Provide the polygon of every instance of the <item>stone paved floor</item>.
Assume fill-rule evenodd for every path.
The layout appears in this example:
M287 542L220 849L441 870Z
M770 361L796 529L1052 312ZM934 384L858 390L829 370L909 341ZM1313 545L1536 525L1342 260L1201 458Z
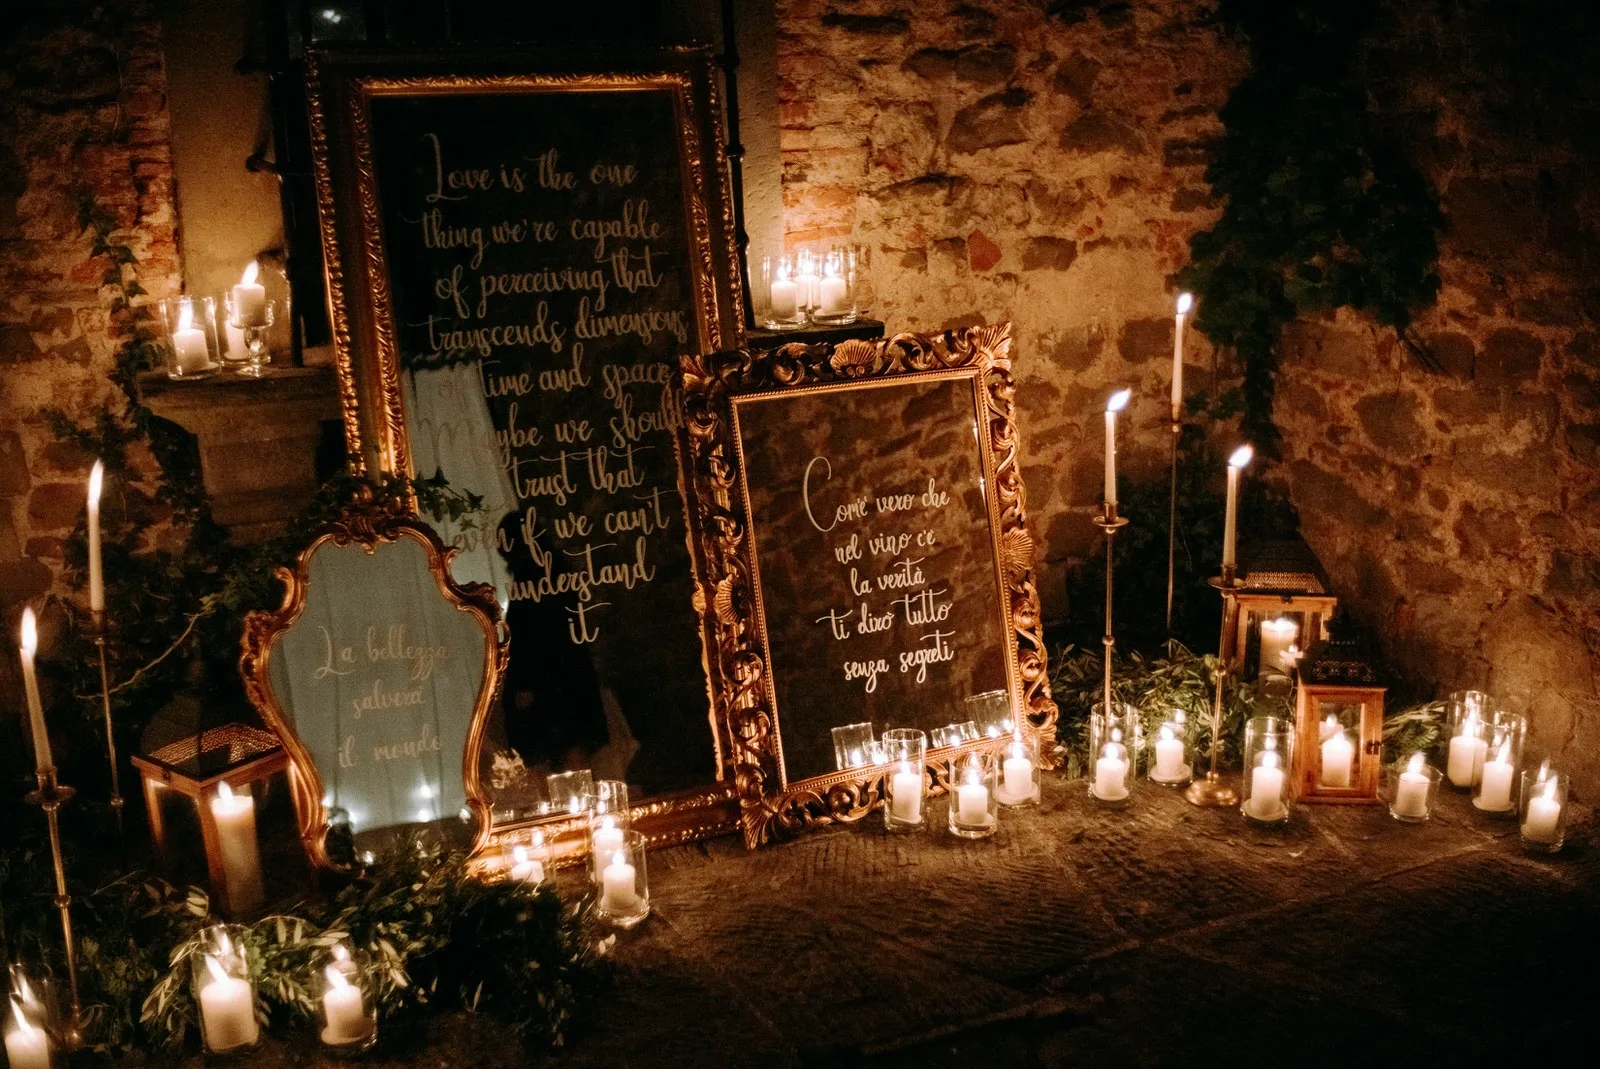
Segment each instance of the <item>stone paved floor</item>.
M1521 853L1512 822L1490 821L1453 794L1428 826L1400 826L1381 807L1302 807L1283 832L1252 831L1234 811L1195 810L1170 791L1143 788L1130 810L1092 809L1080 783L1053 781L1039 810L1005 817L994 839L970 844L944 834L889 838L876 817L863 826L817 833L750 855L733 839L658 852L650 859L654 916L618 941L619 984L593 1022L566 1050L533 1063L561 1067L1043 1066L1470 1065L1493 1061L1536 1064L1593 1028L1600 989L1600 854L1588 817L1557 859L1533 859ZM454 1019L400 1065L519 1065L529 1060L493 1037L488 1022Z

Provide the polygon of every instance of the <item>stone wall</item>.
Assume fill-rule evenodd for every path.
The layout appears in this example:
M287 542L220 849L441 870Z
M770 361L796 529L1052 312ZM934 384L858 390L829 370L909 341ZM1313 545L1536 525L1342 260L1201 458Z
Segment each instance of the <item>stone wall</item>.
M1598 40L1592 16L1547 5L1470 0L1453 4L1397 5L1403 20L1369 57L1378 102L1440 192L1452 223L1440 264L1445 290L1419 328L1446 373L1426 373L1389 333L1344 316L1299 326L1288 340L1276 418L1287 439L1278 470L1350 610L1381 631L1389 653L1413 681L1440 688L1486 684L1532 709L1536 744L1593 789L1600 780L1600 347L1595 206L1582 181L1595 155L1595 91L1583 82L1585 43ZM1187 238L1216 217L1203 174L1208 141L1221 132L1216 113L1246 60L1209 19L1213 5L1179 0L903 4L894 0L784 0L778 7L785 225L792 243L850 237L870 248L867 301L892 330L1014 319L1028 497L1041 549L1046 616L1066 614L1063 572L1091 550L1103 397L1124 384L1136 388L1126 471L1154 478L1161 464L1171 339L1171 274L1187 261ZM1195 386L1216 357L1191 334Z
M41 596L55 585L62 568L63 540L83 517L85 482L92 458L57 441L44 422L45 411L59 406L85 424L121 396L108 377L116 350L115 329L102 283L108 261L91 256L91 235L78 225L78 195L84 190L114 218L137 257L134 273L152 300L178 292L179 276L170 140L160 28L153 5L142 0L93 5L65 2L27 4L10 14L0 53L0 606L9 632L21 602Z

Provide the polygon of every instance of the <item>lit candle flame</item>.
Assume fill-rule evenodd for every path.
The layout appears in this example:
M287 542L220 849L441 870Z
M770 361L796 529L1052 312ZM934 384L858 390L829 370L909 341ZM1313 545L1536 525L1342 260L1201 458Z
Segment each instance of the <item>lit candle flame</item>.
M1462 722L1458 735L1465 736L1476 734L1478 728L1479 720L1476 707L1469 707L1469 711L1467 716Z
M217 957L208 953L205 957L205 964L212 977L215 982L224 982L229 980L227 973L222 967Z
M568 807L569 814L575 815L582 812L583 806L582 800L578 795L574 795L569 798Z
M177 332L182 332L191 329L193 320L193 310L191 302L187 299L180 302L180 313L177 326Z
M543 832L536 829L533 835L533 844L537 849L543 846L545 838Z
M1176 304L1176 312L1178 316L1183 316L1188 314L1193 304L1193 295L1187 291L1178 296Z
M1261 766L1265 768L1278 768L1280 761L1279 757L1275 751L1269 749L1262 757Z
M1547 757L1541 764L1536 780L1539 783L1543 783L1548 780L1550 769L1550 761Z
M1556 791L1557 783L1556 779L1552 778L1546 781L1542 796L1545 801L1554 801Z
M981 783L982 775L981 768L977 756L973 755L968 761L965 774L965 780L968 785L976 785Z
M1238 447L1231 455L1228 462L1229 467L1236 469L1242 469L1250 464L1253 457L1253 447L1249 444Z
M1420 750L1412 755L1408 763L1407 769L1408 773L1417 774L1421 773L1424 765L1424 755Z
M14 1016L18 1026L17 1030L19 1034L31 1040L34 1034L35 1030L23 1013L21 1004L16 999L12 999L12 1007Z
M601 830L605 831L609 831L613 829L615 825L614 819L610 816L604 816L601 821Z
M1124 389L1112 395L1108 401L1106 410L1109 412L1119 412L1126 408L1131 398L1131 389Z
M24 608L21 620L21 630L20 635L22 652L30 658L36 654L38 641L36 620L32 607Z
M526 848L520 845L516 845L513 849L512 854L514 864L520 866L528 861L528 853Z
M1159 736L1162 741L1170 741L1174 739L1175 735L1173 729L1170 725L1163 725L1160 729Z
M328 981L331 990L342 990L351 986L342 974L340 970L333 965L330 965L325 968L325 975Z
M619 850L613 853L611 865L620 867L626 864L626 858L623 851Z
M1510 757L1510 740L1506 739L1501 744L1497 751L1496 761L1500 763L1509 763Z
M246 266L241 277L241 285L248 285L256 283L259 273L259 266L257 262L253 260Z
M333 955L336 962L343 963L349 961L349 951L341 944L336 944L333 948Z
M219 783L218 796L225 804L232 803L236 797L228 782L224 780Z
M99 504L102 490L104 471L103 462L97 459L91 470L88 485L88 502L90 509Z

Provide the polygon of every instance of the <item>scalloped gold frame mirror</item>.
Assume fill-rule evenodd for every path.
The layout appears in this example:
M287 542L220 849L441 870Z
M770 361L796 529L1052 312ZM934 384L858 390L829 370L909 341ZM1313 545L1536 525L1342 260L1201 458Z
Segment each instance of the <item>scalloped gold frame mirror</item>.
M491 839L491 801L483 786L485 743L506 660L507 640L492 587L485 584L460 585L449 574L452 555L431 528L381 505L365 493L341 520L320 526L292 569L276 570L286 589L278 610L251 612L245 620L240 667L248 696L290 755L292 792L303 844L314 866L345 868L351 859L333 857L328 842L336 823L350 828L352 855L412 830L432 830L451 838L464 822L471 852L481 852Z
M829 345L789 344L768 352L737 351L683 360L691 464L701 528L702 611L715 640L718 713L726 722L746 844L752 847L819 825L859 821L882 803L889 763L838 769L818 738L820 717L842 725L874 710L925 730L958 711L963 694L979 695L988 681L1008 694L1020 728L1037 733L1046 766L1060 762L1025 510L1018 464L1009 324ZM934 794L946 793L953 759L992 740L929 749L926 770ZM926 555L931 579L874 581L905 565L913 552ZM897 531L920 508L931 549L904 551L909 529ZM878 664L891 694L877 693L852 667ZM885 641L902 642L899 665L881 649ZM889 600L915 585L917 603ZM945 657L971 637L963 658ZM853 662L864 646L878 651Z

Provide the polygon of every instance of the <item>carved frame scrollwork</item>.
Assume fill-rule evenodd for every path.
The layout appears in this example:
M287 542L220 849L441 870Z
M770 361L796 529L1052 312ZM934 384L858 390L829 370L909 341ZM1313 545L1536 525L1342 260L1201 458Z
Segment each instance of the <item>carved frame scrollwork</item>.
M484 680L474 706L463 758L463 787L474 827L472 853L481 853L491 842L491 800L483 787L480 768L486 731L505 669L509 646L493 587L485 583L457 584L449 569L455 550L444 545L430 527L369 493L362 493L340 519L321 525L298 556L294 568L276 568L275 575L286 587L278 610L250 612L245 618L239 667L248 697L286 749L291 761L291 789L303 845L314 867L339 869L327 851L326 840L330 827L323 778L293 719L285 711L271 682L271 665L277 639L296 624L306 608L312 559L323 546L360 546L370 555L383 545L410 538L420 544L428 556L429 569L442 597L459 611L469 615L482 629Z
M836 345L793 343L757 353L743 350L682 358L690 468L702 536L699 567L702 585L697 599L712 635L717 678L723 681L715 700L731 743L730 768L738 788L745 841L751 847L823 824L857 822L882 803L888 765L837 772L792 783L784 782L778 711L772 684L740 446L733 416L734 400L742 395L787 391L806 392L856 381L877 382L889 377L974 377L986 432L980 439L984 476L994 491L988 495L995 561L1012 642L1009 666L1013 703L1040 737L1042 760L1053 768L1064 756L1055 741L1057 708L1050 694L1047 664L1019 464L1008 324L924 334L905 333L877 341L849 340ZM925 771L934 794L947 792L953 758L991 743L985 740L931 752Z

